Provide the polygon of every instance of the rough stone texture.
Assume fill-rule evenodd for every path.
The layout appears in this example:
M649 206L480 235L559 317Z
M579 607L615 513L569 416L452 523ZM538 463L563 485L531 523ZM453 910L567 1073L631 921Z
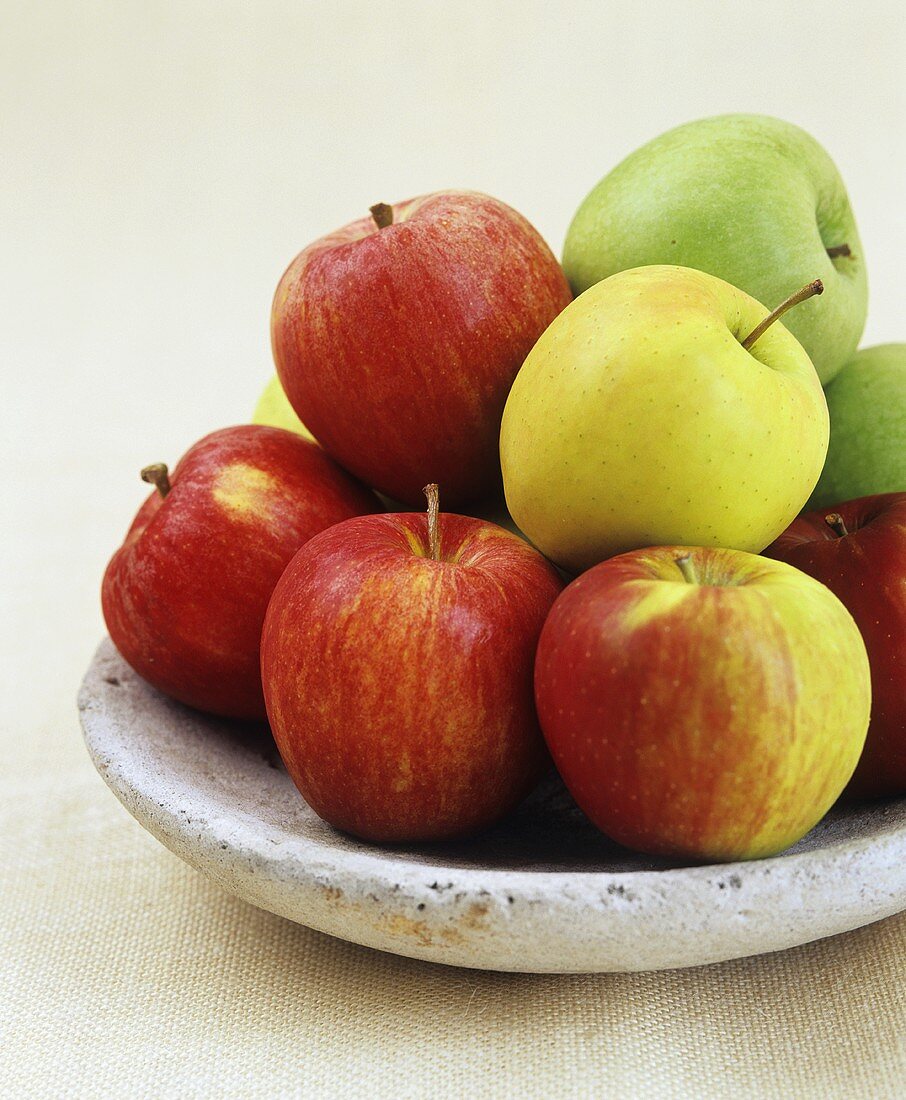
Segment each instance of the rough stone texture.
M529 972L635 971L690 966L778 950L851 929L906 909L906 799L835 810L791 851L772 859L716 866L688 866L642 857L614 845L592 828L553 778L502 825L465 844L379 848L356 841L329 828L307 807L286 775L266 728L225 721L191 711L155 692L130 670L107 639L99 648L82 685L79 704L86 743L97 769L126 808L163 844L225 888L257 906L338 937L407 956L480 969Z

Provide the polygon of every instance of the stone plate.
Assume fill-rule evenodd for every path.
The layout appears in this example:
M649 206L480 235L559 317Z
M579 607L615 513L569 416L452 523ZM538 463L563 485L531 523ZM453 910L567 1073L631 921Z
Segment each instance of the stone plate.
M473 840L453 845L375 847L334 831L308 808L284 771L266 727L219 720L185 708L156 692L131 671L107 639L99 648L83 682L79 702L85 740L96 768L129 812L164 845L226 889L257 906L334 936L394 953L447 964L503 971L540 972L636 971L691 966L782 949L861 926L906 908L906 799L837 809L788 853L771 859L722 865L691 866L643 857L612 844L585 821L558 781L551 780L503 824Z

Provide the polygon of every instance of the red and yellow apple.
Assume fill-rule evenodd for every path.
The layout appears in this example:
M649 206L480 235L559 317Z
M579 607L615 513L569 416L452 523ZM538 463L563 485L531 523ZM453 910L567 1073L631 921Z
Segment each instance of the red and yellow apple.
M354 518L321 533L298 552L277 585L267 611L262 639L262 674L269 721L283 761L304 798L324 820L343 830L372 841L428 841L469 834L497 820L529 793L549 761L535 714L532 684L535 649L541 626L562 584L552 566L522 539L488 522L453 514L401 514Z
M378 204L372 214L310 244L293 260L276 289L271 318L272 349L280 381L295 412L328 452L363 481L395 499L416 505L426 481L439 482L450 504L479 498L499 487L498 436L502 412L511 383L536 339L572 298L559 263L535 229L520 214L496 199L475 192L453 191L432 194L394 205Z
M555 764L576 801L593 822L614 840L643 852L681 858L729 860L771 856L797 841L819 821L841 792L859 760L869 719L870 681L865 646L850 613L828 588L788 565L744 552L719 549L656 547L619 555L579 576L558 598L541 633L534 679L539 718Z
M260 635L268 600L285 566L304 542L334 523L381 508L375 496L346 474L314 444L281 429L248 425L219 430L203 438L188 451L170 475L163 464L146 468L142 476L157 487L140 509L124 541L108 565L102 584L102 607L110 636L126 661L154 687L191 706L227 717L263 719L265 715L259 664Z
M846 793L856 797L876 797L906 794L906 492L868 496L800 515L764 554L789 563L827 585L847 607L860 629L867 648L872 680L872 714L864 750Z

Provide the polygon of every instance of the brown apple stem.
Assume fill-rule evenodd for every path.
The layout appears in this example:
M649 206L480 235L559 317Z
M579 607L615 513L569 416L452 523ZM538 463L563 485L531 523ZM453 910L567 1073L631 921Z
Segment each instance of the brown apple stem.
M171 489L171 484L169 479L168 468L165 463L155 463L143 468L140 473L141 478L144 482L154 485L162 498L166 498Z
M428 501L428 530L429 552L431 559L441 561L440 544L439 517L439 487L435 482L424 486L423 491Z
M822 294L825 290L821 279L816 279L790 296L779 305L758 324L742 342L743 349L750 349L769 327L790 309L813 296Z
M391 205L384 203L378 203L370 207L370 212L376 225L379 230L391 225L393 222L393 209Z
M843 537L849 534L849 532L842 516L838 513L831 513L824 517L826 523L834 532L839 537Z
M692 584L698 583L698 578L692 558L691 554L687 553L675 558L675 562L687 583Z
M830 247L826 249L827 255L832 259L840 257L851 257L851 250L848 244L845 243L840 245Z

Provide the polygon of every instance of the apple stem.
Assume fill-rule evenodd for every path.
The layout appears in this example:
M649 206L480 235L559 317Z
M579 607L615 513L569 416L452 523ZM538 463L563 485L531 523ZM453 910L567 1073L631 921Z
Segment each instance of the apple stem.
M691 554L687 553L675 558L675 562L687 583L692 584L698 583L698 578L692 558Z
M370 207L370 212L376 225L379 230L391 225L393 222L393 209L391 205L384 203L378 203Z
M850 257L852 253L848 244L845 243L840 245L830 247L826 249L827 255L832 259L840 257Z
M749 350L771 325L790 309L813 296L823 294L824 286L820 279L816 279L788 297L761 321L742 342L742 347Z
M834 532L839 537L843 537L849 534L849 532L842 516L838 513L831 513L824 517L826 523Z
M164 463L155 463L143 468L140 473L141 478L144 482L154 485L162 498L166 498L171 489L171 484L169 479L168 466Z
M441 561L439 521L439 487L435 482L425 486L423 490L428 502L428 530L429 552L431 559Z

